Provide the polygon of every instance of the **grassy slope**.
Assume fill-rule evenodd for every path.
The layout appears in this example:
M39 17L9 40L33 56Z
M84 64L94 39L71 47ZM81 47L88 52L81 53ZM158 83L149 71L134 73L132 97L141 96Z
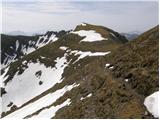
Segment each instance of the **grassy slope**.
M112 49L112 53L108 56L104 57L95 57L91 58L87 57L75 64L70 64L65 70L64 74L65 78L62 83L57 84L40 95L34 98L24 105L26 105L49 93L68 85L75 83L75 82L80 83L80 86L68 92L54 103L46 107L48 108L54 105L60 104L70 97L72 102L70 106L63 108L57 112L55 118L152 118L153 116L149 114L150 113L145 114L146 109L143 104L144 97L150 94L158 89L158 28L154 28L154 29L148 32L141 36L137 39L126 44L120 47L118 44L112 46L117 46L115 50ZM50 58L54 58L50 61L52 61L58 56L62 56L64 53L64 51L57 49L63 45L67 46L72 49L79 49L84 51L88 50L95 51L103 51L108 50L108 44L106 46L100 48L93 43L90 47L86 46L82 46L79 48L80 45L76 43L82 38L75 35L66 35L56 42L54 44L50 44L23 58L23 60L31 60L35 61L41 55ZM15 71L16 73L16 68L21 65L21 60L20 60L12 64L11 63L13 69L9 72ZM109 63L113 64L115 69L112 71L105 68L105 63ZM80 98L89 95L87 94L92 93L92 96L81 101ZM132 80L125 84L124 80L127 77ZM50 66L51 64L49 61L45 61L44 64ZM38 114L41 110L40 110L27 117ZM76 56L69 56L68 61L74 57ZM143 54L149 52L147 55ZM136 84L137 87L133 86ZM80 66L77 65L80 64Z
M54 106L63 103L67 98L71 98L72 102L70 106L63 108L57 112L55 118L154 118L150 113L149 114L143 104L144 98L158 89L158 72L152 72L154 71L158 71L158 26L140 36L139 38L122 46L114 51L109 55L104 58L102 57L98 57L89 62L85 65L81 65L84 67L77 67L76 73L72 74L65 79L62 83L56 86L63 86L67 84L71 84L76 81L80 83L80 86L68 92L62 97L54 103L45 108L49 108L54 105ZM112 71L105 69L105 63L110 63L114 65L115 69ZM92 93L91 97L81 101L80 98L89 95L87 94ZM151 51L148 55L140 52ZM34 113L28 117L38 114L41 110ZM130 81L126 83L124 79L128 77ZM137 87L131 87L136 83ZM132 77L130 77L130 73L132 70ZM146 74L149 78L145 76ZM141 56L138 54L142 54ZM148 61L152 60L152 62Z
M72 103L69 107L63 108L59 110L54 118L153 118L153 116L149 114L143 104L144 98L145 97L158 90L159 86L158 85L158 39L159 30L157 26L151 30L138 37L136 40L127 43L114 51L109 55L106 56L105 59L97 59L89 64L83 68L83 74L78 74L86 79L81 81L81 86L72 92L65 95L72 99ZM103 69L106 63L109 63L115 66L113 70ZM85 96L90 93L94 94L90 97L80 102L80 96ZM56 103L62 100L64 101L67 98L63 97ZM128 77L129 82L123 81Z
M106 61L114 65L115 67L114 71L113 72L114 76L117 77L129 78L130 79L129 83L132 88L134 89L140 94L146 97L155 91L158 90L159 86L158 85L159 80L158 75L158 62L159 38L159 30L158 26L146 32L133 41L130 42L119 48L113 52L114 53L106 57Z

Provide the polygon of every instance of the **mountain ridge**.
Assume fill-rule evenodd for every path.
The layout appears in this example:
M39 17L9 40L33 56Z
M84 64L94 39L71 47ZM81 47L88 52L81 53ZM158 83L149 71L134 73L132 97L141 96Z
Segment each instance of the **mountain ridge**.
M17 59L23 57L24 55L29 53L32 52L40 47L44 46L44 45L49 43L50 42L55 41L58 37L62 36L70 31L65 31L63 30L58 32L50 31L47 32L43 35L27 36L19 35L15 36L2 34L1 35L2 40L1 41L2 46L1 49L1 65L5 67L7 65L11 62L12 62Z
M57 40L44 46L16 61L10 64L8 67L3 69L2 76L4 94L2 94L2 99L4 99L2 117L9 117L16 116L22 118L34 118L46 116L50 118L154 118L148 111L145 115L146 108L143 104L144 98L157 90L157 67L158 61L157 57L153 58L149 53L148 56L140 55L140 51L145 52L150 44L151 52L153 56L157 56L158 38L158 27L156 27L151 30L144 33L135 40L128 42L125 37L114 31L101 26L97 26L84 23L75 28L75 30L62 36ZM145 73L147 72L152 75L149 79L151 81L144 81L148 77ZM133 79L137 78L142 81L141 84L137 84L141 82ZM28 106L36 106L41 105L37 108L35 107L31 108ZM28 92L23 89L27 86ZM148 70L148 62L150 65L150 70ZM12 85L16 85L16 90ZM154 60L155 65L151 64ZM139 58L143 60L138 62ZM28 82L28 80L32 80L32 82ZM144 89L140 89L143 85ZM51 100L55 97L55 101ZM127 110L122 110L123 107ZM147 88L149 84L150 89ZM28 109L31 111L27 113ZM23 91L23 94L19 92ZM45 100L45 104L41 104L44 102ZM17 96L15 100L15 96Z

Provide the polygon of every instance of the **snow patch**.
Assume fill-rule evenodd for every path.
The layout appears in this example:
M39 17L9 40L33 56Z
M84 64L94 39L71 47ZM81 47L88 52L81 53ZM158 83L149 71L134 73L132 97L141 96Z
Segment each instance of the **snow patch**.
M3 87L4 85L3 81L4 82L8 77L8 74L6 77L6 75L9 70L9 66L5 68L4 69L4 73L0 75L0 87Z
M80 101L81 100L83 100L87 98L92 96L92 93L89 94L85 97L81 97Z
M13 46L9 46L11 47L9 48L13 50L14 49Z
M116 38L115 34L114 34L110 32L111 35Z
M32 47L26 48L26 47L22 45L22 50L21 50L24 55L25 53L25 55L30 53L36 50L34 47Z
M86 37L80 41L82 41L87 42L91 42L98 41L107 40L100 35L102 34L97 33L93 30L87 30L89 31L85 30L79 30L81 31L76 31L71 33L77 34L82 37Z
M48 35L42 36L40 36L38 40L36 45L38 48L43 47L45 45L51 42L54 42L58 40L58 39L54 33L48 38ZM42 41L42 39L44 40ZM45 42L47 40L47 42ZM48 40L47 39L48 39Z
M45 59L45 57L41 56L40 55L41 59Z
M22 64L26 64L27 62L25 59L22 63Z
M4 61L2 66L0 67L4 68L9 64L8 61L10 61L10 62L16 58L16 57L15 53L13 56L9 55L6 53L4 53L6 57Z
M149 112L156 118L160 117L159 116L158 111L158 105L159 107L158 103L159 91L158 91L156 92L155 92L149 96L145 98L144 103L144 104Z
M72 54L79 55L78 59L73 63L75 63L81 59L82 59L87 56L102 56L106 55L110 53L110 51L106 52L95 52L93 53L89 51L87 53L86 51L84 52L76 50L74 50L69 53Z
M58 39L55 34L52 34L49 39L47 44L51 42L54 42L58 40Z
M110 69L110 70L114 68L114 66L112 66L108 68Z
M125 79L125 82L128 82L129 80L130 79Z
M104 66L109 67L111 65L108 63Z
M65 51L65 50L69 49L67 47L63 46L61 46L60 49Z
M18 50L19 46L19 41L17 39L16 44L16 52Z
M61 104L56 106L52 106L51 108L43 110L41 113L31 118L50 118L54 117L57 111L63 107L67 105L70 105L71 101L71 99L67 99L66 101Z
M62 78L62 75L65 68L68 65L66 57L67 54L66 54L61 58L57 58L55 61L56 63L54 68L49 68L51 67L46 68L46 66L42 64L38 63L28 63L28 68L25 68L25 70L22 75L18 75L18 73L13 77L12 81L9 81L5 87L5 89L7 93L2 96L3 102L3 111L7 111L11 109L6 106L12 101L17 107L19 107L31 99L45 91L57 83L59 83ZM36 78L35 73L38 71L41 70L42 72L42 74L40 78ZM38 85L39 81L44 81L42 85Z
M65 86L65 87L56 91L52 93L50 93L42 97L36 101L27 105L16 111L4 117L7 118L23 118L29 115L30 115L35 112L41 109L50 105L56 101L56 100L62 96L68 91L69 91L74 88L79 86L81 84L79 84L73 83L75 84ZM51 112L53 117L53 110L55 110L55 112L62 107L63 107L64 104L62 104L62 105L49 108L50 109L45 109L38 114L38 115L32 117L45 117L47 116L48 118L48 114L51 114ZM48 112L45 112L46 111Z

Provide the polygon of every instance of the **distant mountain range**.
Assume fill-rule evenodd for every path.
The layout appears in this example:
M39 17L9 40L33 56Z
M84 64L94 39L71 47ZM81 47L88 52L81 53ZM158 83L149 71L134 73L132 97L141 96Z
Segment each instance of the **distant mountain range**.
M1 88L2 110L2 117L7 118L29 118L38 119L42 118L73 119L102 119L113 118L126 119L159 118L157 100L159 92L159 68L158 62L159 42L159 25L153 28L136 37L131 36L133 40L128 40L125 36L107 27L83 23L76 26L73 31L62 31L56 32L50 31L43 35L27 36L20 36L2 35L2 47L1 51L2 57L1 63L3 67L1 70L1 79L2 83Z
M15 36L19 35L26 36L31 36L45 34L41 31L33 33L31 32L25 32L17 30L18 31L14 31L3 33L3 34Z
M42 33L43 32L31 33L26 33L22 31L12 31L5 34L9 35L18 36L16 35L30 36L41 35ZM139 36L142 32L137 31L133 31L131 32L123 33L119 33L121 34L127 38L129 40L135 39L135 38Z
M132 40L138 37L140 34L134 33L120 33L123 35L129 40Z
M20 31L14 31L6 33L8 35L28 35L24 32Z

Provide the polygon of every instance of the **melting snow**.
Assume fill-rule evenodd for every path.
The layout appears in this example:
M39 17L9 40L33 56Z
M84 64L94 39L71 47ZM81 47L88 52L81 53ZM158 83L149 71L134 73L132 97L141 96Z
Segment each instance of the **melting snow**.
M65 50L69 49L67 47L63 46L61 46L60 49L65 51Z
M5 118L23 118L39 110L44 107L48 106L55 102L56 100L62 96L68 91L69 91L75 87L79 86L79 84L74 83L74 84L67 86L65 86L65 87L54 92L46 95L42 97L36 101L27 105L16 111L6 116ZM69 102L65 102L59 106L54 106L48 109L45 109L39 113L39 114L35 116L38 117L50 117L51 113L52 113L52 114L51 118L54 114L54 112L55 112L62 107L66 105L66 103L67 103Z
M55 68L45 68L47 67L42 64L38 63L28 63L28 68L22 73L24 74L19 75L16 73L17 74L13 77L12 81L8 82L8 83L5 87L5 89L7 93L2 96L3 102L3 111L9 111L7 110L11 109L6 106L11 102L12 102L18 107L19 107L31 99L40 94L54 85L59 82L60 82L64 70L67 65L68 64L64 64L67 62L66 57L66 53L63 58L58 58L55 60L56 64L55 63ZM35 73L40 70L42 71L42 74L40 78L37 78L35 74ZM39 81L44 81L42 85L38 85Z
M34 47L26 48L26 47L22 45L22 50L21 50L23 54L28 54L36 50L35 49Z
M111 33L110 33L112 36L116 38L115 34Z
M130 81L128 80L130 79L125 79L126 82Z
M0 87L3 87L4 86L3 82L9 77L7 76L6 75L9 69L9 65L8 67L4 68L4 73L0 75Z
M82 100L92 96L92 93L89 94L85 97L83 97L79 100Z
M6 57L3 63L6 64L1 66L3 68L7 66L8 64L9 59L11 61L16 58L16 57L15 53L13 56L9 55L6 53L5 54Z
M70 54L80 55L76 61L73 63L75 63L79 60L87 56L102 56L106 55L110 53L110 51L106 52L95 52L93 53L89 51L90 52L84 52L76 50L73 51L72 50Z
M55 34L52 34L49 39L48 42L48 43L52 41L53 42L57 41L58 39Z
M80 41L90 42L99 41L105 40L103 39L107 40L100 35L102 34L97 33L93 30L87 30L89 31L85 30L79 30L81 31L76 31L71 33L77 34L82 37L86 36L85 37L83 40Z
M55 34L53 34L48 38L48 35L42 36L40 36L36 44L36 47L39 48L40 48L47 44L51 42L54 42L58 39ZM22 45L22 51L24 54L28 54L34 51L35 51L36 48L33 47L27 48L26 47ZM46 43L45 41L48 39L48 41ZM31 44L31 40L30 42L29 40L29 44ZM43 41L40 40L43 39ZM34 42L35 41L32 42L33 44ZM40 41L41 41L41 42L40 43Z
M158 111L158 103L159 91L156 92L145 98L144 103L144 104L149 112L156 118L160 117L159 116Z
M13 46L10 46L11 49L13 49Z
M41 113L31 118L50 118L54 117L56 112L63 107L67 105L70 105L71 101L70 103L70 99L67 99L66 101L61 104L56 106L52 106L51 108L43 110Z
M19 41L17 39L16 44L16 52L18 49L19 45Z
M114 67L115 66L111 66L110 68L109 66L109 69L113 69Z
M37 43L34 41L29 41L29 45L35 45L36 47L36 48L32 46L33 47L28 47L25 45L21 44L21 48L20 46L20 44L18 40L16 40L15 47L16 52L20 47L21 49L21 51L24 55L27 54L28 54L34 51L38 48L38 50L41 46L42 47L51 42L54 42L58 40L58 39L54 33L48 38L48 35L43 36L45 35L39 37L39 40L38 38ZM8 53L5 53L6 57L6 58L1 66L1 68L4 68L5 67L12 62L15 61L16 56L17 56L16 54L12 56L7 54ZM41 39L43 39L42 43L41 41L40 43ZM12 45L10 48L13 49ZM47 41L47 42L44 41L48 40Z
M104 66L109 67L111 65L108 63Z
M114 66L109 64L108 62L105 66L106 67L111 70L112 68L113 70Z
M42 47L47 44L51 42L54 42L58 40L58 39L55 34L53 34L48 38L48 35L42 36L40 36L38 41L37 42L36 46L38 46L38 48ZM45 42L47 39L49 40L46 42ZM40 40L43 39L43 41Z
M27 62L25 59L22 63L22 64L26 64Z
M45 59L45 57L41 56L40 55L41 59Z

